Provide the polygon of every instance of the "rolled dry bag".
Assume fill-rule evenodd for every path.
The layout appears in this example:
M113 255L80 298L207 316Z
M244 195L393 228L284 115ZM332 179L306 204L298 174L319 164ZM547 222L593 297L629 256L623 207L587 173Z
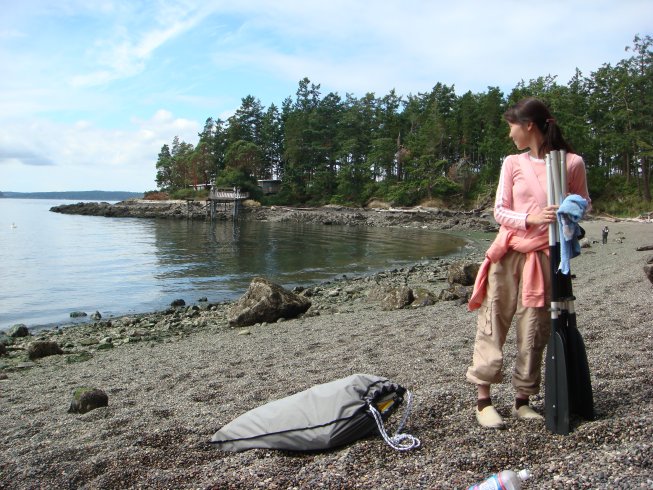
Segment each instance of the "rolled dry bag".
M377 432L381 434L388 444L398 450L406 450L419 446L419 440L407 434L399 434L409 414L410 394L406 389L382 377L364 374L355 374L348 377L315 386L306 390L248 411L224 426L213 435L211 442L224 451L239 451L255 448L281 449L295 451L307 451L322 450L344 445ZM408 401L403 419L393 437L387 436L382 421L401 404L406 394Z

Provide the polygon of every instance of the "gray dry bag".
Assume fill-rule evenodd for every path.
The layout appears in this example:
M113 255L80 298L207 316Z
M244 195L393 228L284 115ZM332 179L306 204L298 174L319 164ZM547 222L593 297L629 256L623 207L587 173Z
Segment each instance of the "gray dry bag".
M323 450L347 444L378 431L389 445L398 450L407 450L419 446L419 440L407 434L400 434L409 414L411 396L406 389L382 377L364 374L355 374L348 377L316 386L285 398L273 401L243 414L224 426L213 435L211 441L224 451L239 451L255 448L280 449L298 451ZM382 423L403 401L405 395L407 400L403 418L394 436L388 436Z

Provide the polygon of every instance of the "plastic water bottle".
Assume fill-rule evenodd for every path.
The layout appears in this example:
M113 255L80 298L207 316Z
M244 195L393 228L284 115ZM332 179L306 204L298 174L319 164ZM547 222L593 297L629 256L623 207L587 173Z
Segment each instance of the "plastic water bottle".
M510 470L504 470L475 485L470 486L468 490L520 490L521 488L522 482L529 478L531 475L529 471L524 469L516 473Z

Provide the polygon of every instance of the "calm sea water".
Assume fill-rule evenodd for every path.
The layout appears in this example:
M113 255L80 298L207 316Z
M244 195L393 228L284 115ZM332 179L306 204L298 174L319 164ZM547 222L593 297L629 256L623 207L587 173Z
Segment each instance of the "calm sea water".
M461 252L464 242L458 237L421 229L374 228L251 222L206 222L94 217L57 214L49 211L50 207L67 202L48 200L0 199L0 331L20 322L32 327L72 323L70 313L74 311L99 312L105 317L165 309L174 299L183 299L190 305L205 297L212 302L236 299L244 293L253 277L262 276L289 288L299 285L309 285L343 275L355 275Z

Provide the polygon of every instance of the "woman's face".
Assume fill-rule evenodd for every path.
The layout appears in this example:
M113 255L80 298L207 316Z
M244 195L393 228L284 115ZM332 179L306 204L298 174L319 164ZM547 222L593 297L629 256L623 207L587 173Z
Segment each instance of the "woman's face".
M509 135L513 141L518 150L523 150L529 148L530 136L531 136L529 130L530 123L512 123L508 122L510 128Z

